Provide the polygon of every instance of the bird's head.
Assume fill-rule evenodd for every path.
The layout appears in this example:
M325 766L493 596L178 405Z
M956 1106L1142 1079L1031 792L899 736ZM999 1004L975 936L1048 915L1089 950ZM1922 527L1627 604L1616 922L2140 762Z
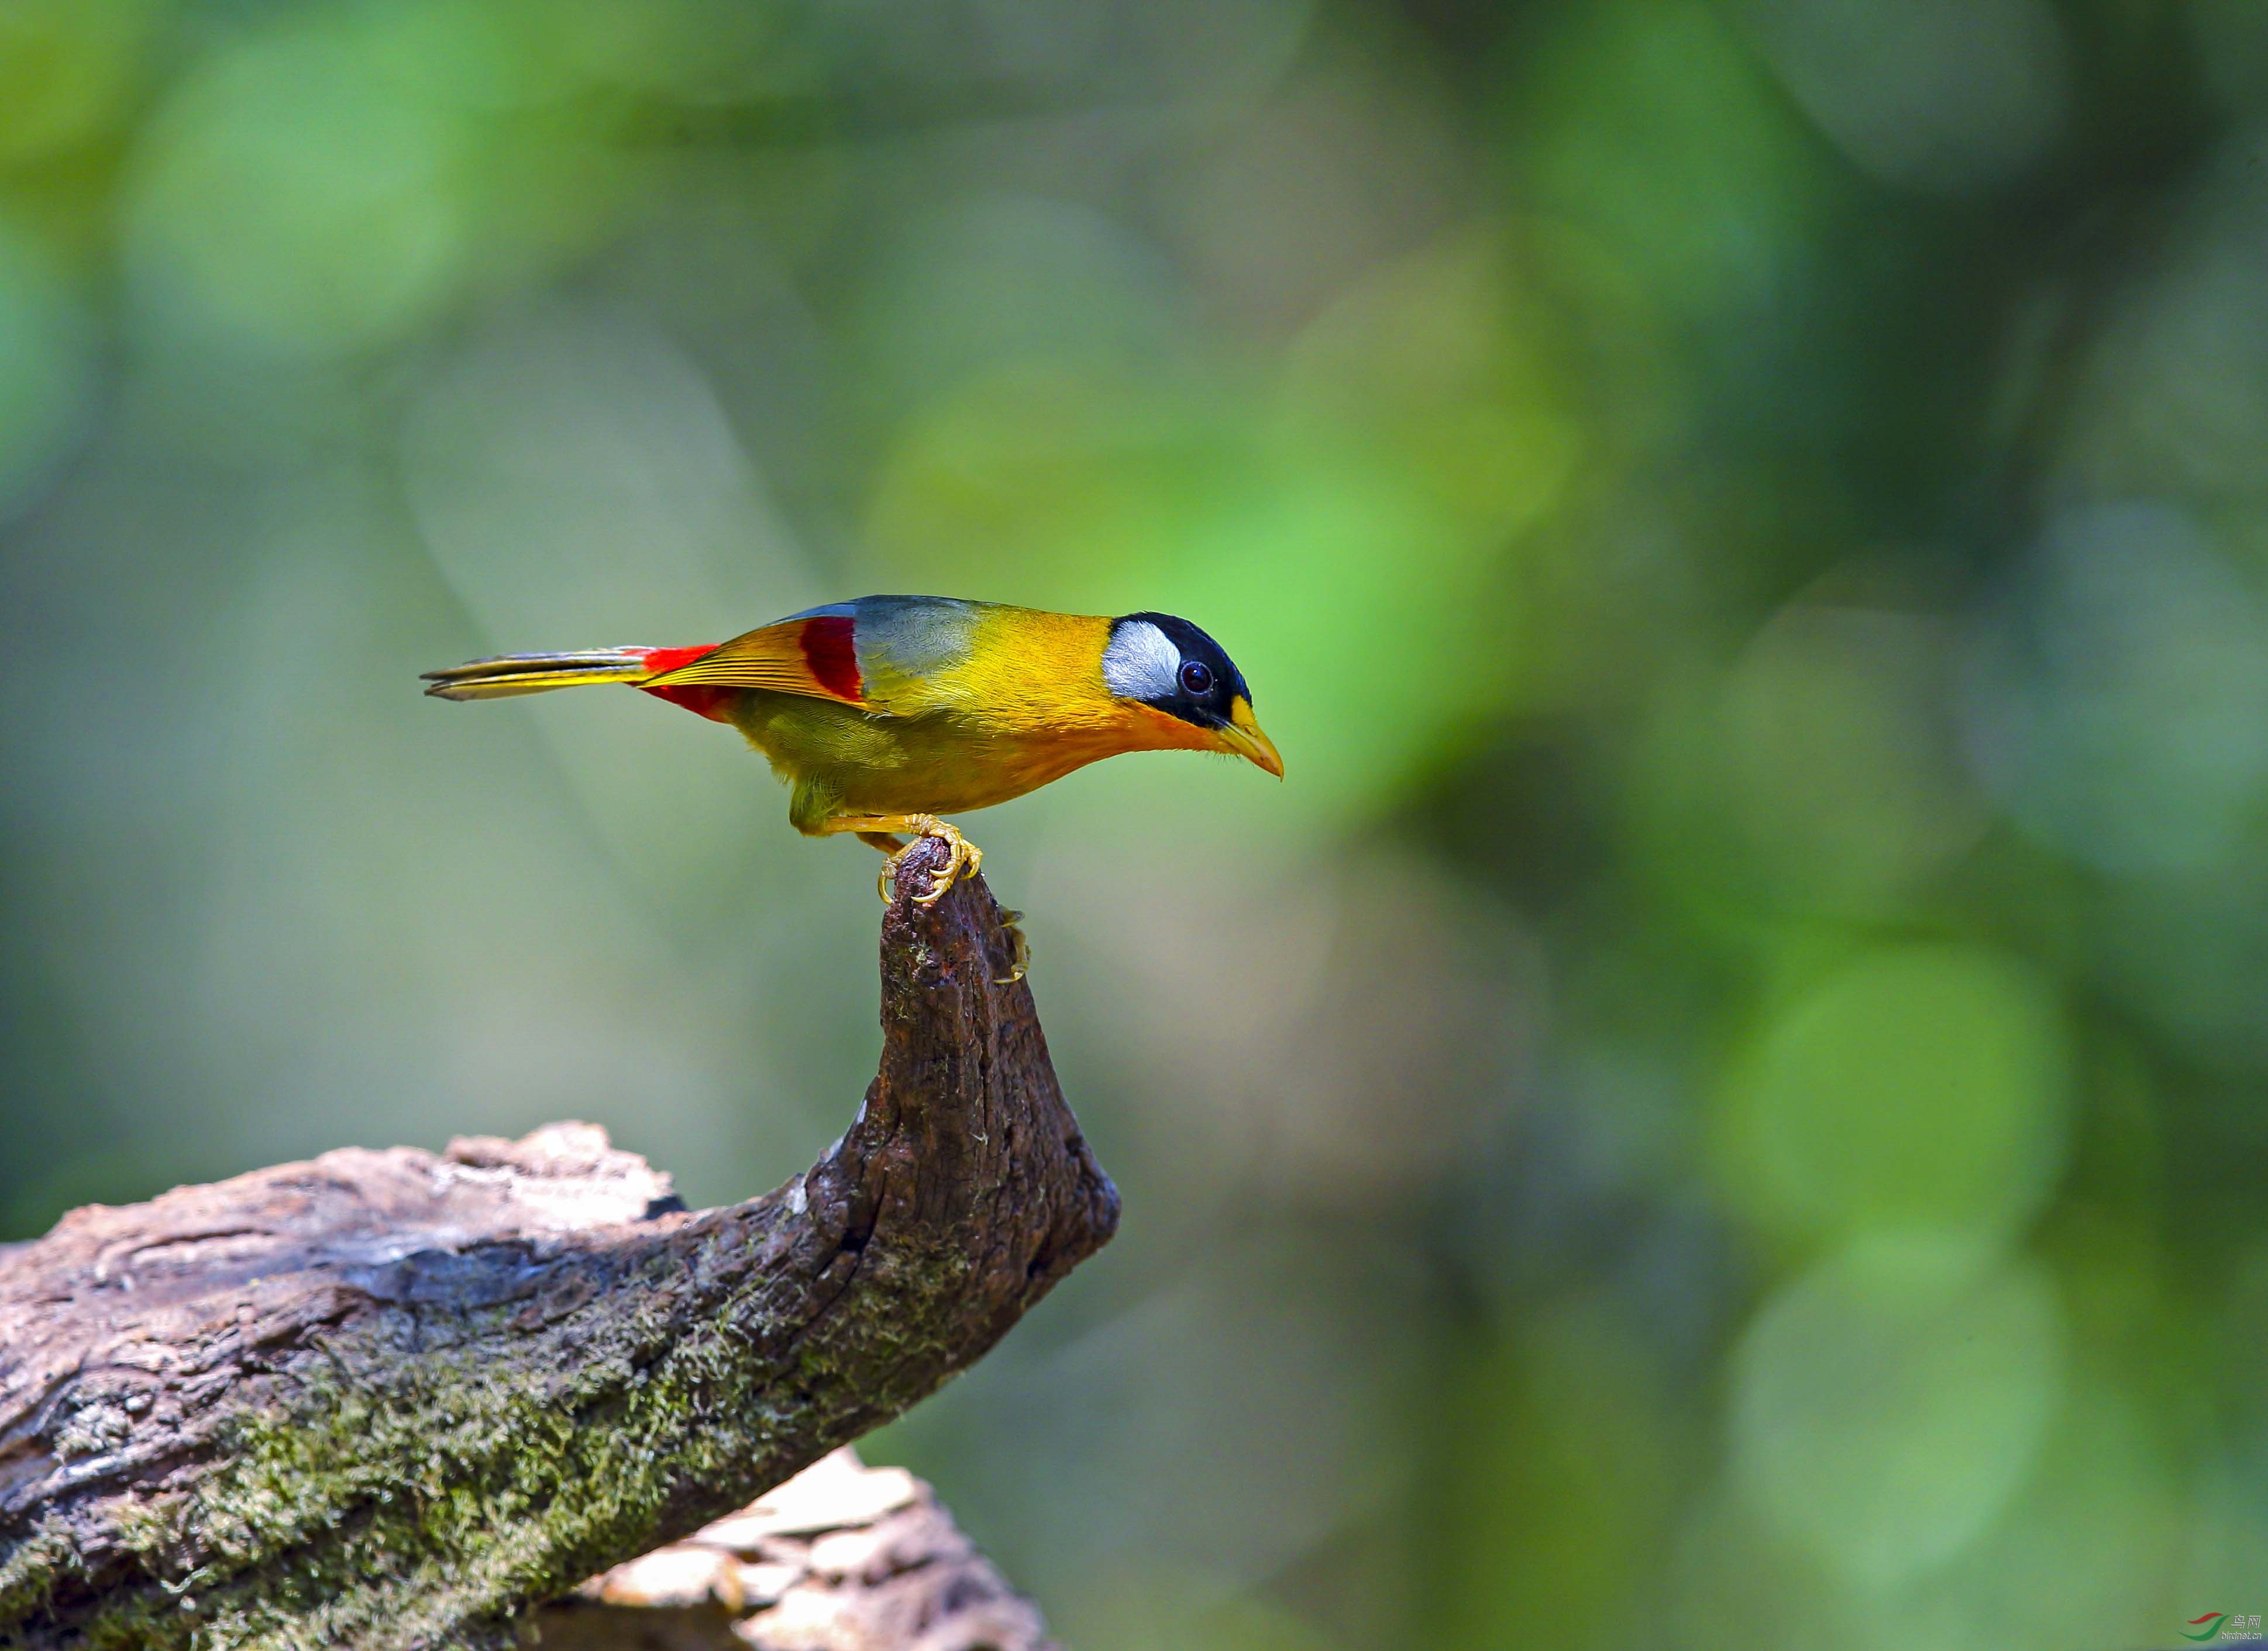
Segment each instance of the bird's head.
M1185 620L1158 613L1137 613L1115 619L1102 659L1103 679L1114 696L1182 725L1160 724L1158 744L1213 750L1243 757L1279 779L1285 771L1279 753L1256 722L1245 679L1223 649L1207 634Z

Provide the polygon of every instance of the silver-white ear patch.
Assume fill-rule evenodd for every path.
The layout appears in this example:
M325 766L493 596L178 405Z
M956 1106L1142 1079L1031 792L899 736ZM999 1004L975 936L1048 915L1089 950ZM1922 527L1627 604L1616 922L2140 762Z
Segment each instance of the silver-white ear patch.
M1176 647L1157 626L1145 620L1134 620L1118 624L1102 657L1102 673L1107 686L1117 697L1148 701L1174 693L1182 657Z

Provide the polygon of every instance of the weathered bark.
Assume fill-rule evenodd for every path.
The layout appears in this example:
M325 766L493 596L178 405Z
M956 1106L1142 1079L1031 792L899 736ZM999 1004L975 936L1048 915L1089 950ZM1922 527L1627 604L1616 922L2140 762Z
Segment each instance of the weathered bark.
M898 1468L867 1469L846 1446L752 1505L676 1544L622 1565L537 1614L535 1625L543 1651L1057 1651L1035 1605L1014 1592L956 1526L925 1484Z
M554 1127L521 1142L458 1141L446 1155L350 1150L127 1207L75 1211L48 1237L0 1255L0 1646L389 1650L506 1645L526 1611L610 1566L689 1533L916 1402L978 1356L1115 1228L1118 1205L1058 1090L1027 987L1001 982L1011 950L990 894L972 878L930 910L900 898L882 925L882 1062L855 1123L812 1170L761 1200L687 1214L659 1177L586 1127ZM942 846L911 850L914 886Z

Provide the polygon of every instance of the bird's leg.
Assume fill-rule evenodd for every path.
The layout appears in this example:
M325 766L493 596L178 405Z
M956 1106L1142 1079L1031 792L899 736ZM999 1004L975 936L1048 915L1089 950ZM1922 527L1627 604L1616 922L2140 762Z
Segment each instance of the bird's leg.
M983 853L950 824L929 814L840 816L823 822L825 833L851 833L890 856L888 864L878 880L878 891L886 903L891 898L889 891L900 860L909 845L901 843L892 833L909 832L918 837L933 837L946 843L950 856L945 867L933 876L928 894L914 897L917 904L933 906L964 873L973 875L981 870Z

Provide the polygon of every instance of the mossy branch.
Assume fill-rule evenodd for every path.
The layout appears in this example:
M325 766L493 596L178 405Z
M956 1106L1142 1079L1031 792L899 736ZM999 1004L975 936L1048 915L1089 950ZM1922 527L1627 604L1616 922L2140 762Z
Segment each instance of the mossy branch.
M965 879L932 909L900 896L882 925L882 1062L855 1123L808 1172L751 1203L686 1214L662 1177L586 1126L556 1126L520 1141L459 1141L447 1154L350 1149L127 1207L77 1210L45 1239L0 1253L0 1647L209 1650L351 1645L363 1651L508 1645L528 1611L595 1573L687 1534L913 1405L981 1354L1116 1226L1118 1202L1060 1096L1027 986L1005 981L1012 947L982 880ZM912 849L901 886L919 888L941 844Z

